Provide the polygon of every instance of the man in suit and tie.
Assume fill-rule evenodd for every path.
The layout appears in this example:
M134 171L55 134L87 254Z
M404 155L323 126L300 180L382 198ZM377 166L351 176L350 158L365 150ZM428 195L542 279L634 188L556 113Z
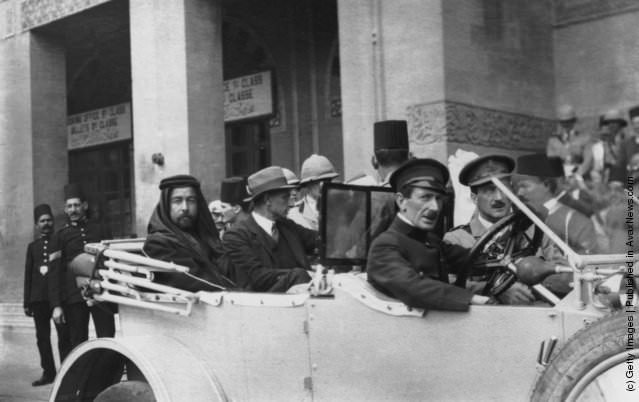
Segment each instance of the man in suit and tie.
M223 241L226 252L234 268L237 285L247 290L261 292L284 292L294 285L309 282L311 278L307 272L310 268L308 256L316 253L318 242L317 232L305 228L286 218L289 207L290 190L294 186L288 184L281 167L272 166L261 170L248 177L249 200L253 202L254 208L247 219L233 226L225 235Z

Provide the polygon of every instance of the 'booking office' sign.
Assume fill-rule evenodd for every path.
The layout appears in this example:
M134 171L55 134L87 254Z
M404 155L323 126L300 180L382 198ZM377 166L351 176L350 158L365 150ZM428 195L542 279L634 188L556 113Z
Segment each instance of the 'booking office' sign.
M132 137L131 120L131 106L129 102L68 116L67 121L67 136L68 150L84 148L133 138Z

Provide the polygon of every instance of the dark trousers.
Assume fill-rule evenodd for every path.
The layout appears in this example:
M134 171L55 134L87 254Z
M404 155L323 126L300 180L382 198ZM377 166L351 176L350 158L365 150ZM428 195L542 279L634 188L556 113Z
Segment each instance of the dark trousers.
M97 337L114 337L115 333L115 324L112 303L99 303L89 308L93 320Z
M56 372L51 343L51 308L48 302L36 302L29 305L33 312L33 316L36 330L36 335L37 345L40 357L40 362L44 376L50 377L54 377ZM70 350L70 341L68 327L64 324L59 325L55 324L58 337L58 348L61 361L64 359Z
M84 301L64 305L64 313L69 332L71 348L75 348L80 344L88 339L89 308Z
M82 302L74 303L66 305L64 309L69 330L72 348L74 348L88 339L89 314L93 319L97 337L113 337L115 333L114 315L110 309L102 303L89 307L83 300Z

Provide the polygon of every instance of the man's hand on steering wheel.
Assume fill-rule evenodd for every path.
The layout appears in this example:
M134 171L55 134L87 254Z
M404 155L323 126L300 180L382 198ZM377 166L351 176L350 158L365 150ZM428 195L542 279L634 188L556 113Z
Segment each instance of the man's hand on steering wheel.
M520 282L515 282L512 286L505 290L502 294L497 297L497 299L501 304L516 305L524 305L531 304L535 301L535 297L529 288L525 285Z

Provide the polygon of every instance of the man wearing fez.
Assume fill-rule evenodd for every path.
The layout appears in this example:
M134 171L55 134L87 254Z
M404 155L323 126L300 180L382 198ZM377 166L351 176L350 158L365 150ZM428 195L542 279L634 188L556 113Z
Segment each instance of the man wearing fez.
M249 196L246 189L247 183L246 179L243 177L230 177L222 180L221 189L220 200L223 206L222 219L224 226L224 233L230 229L231 227L248 218L249 214L248 209L249 203L244 200Z
M317 233L301 226L286 218L289 206L290 189L294 186L288 184L281 167L271 166L257 172L248 177L248 191L254 206L250 216L245 220L233 226L224 236L224 246L235 270L238 286L250 291L263 292L284 292L294 285L309 282L310 277L306 270L311 269L307 255L315 254L318 244Z
M338 176L331 162L325 157L321 155L313 154L303 162L301 170L301 179L300 183L302 198L294 207L289 210L288 215L289 219L306 228L319 231L319 208L318 203L321 193L322 183L332 180Z
M576 252L580 254L598 253L598 248L596 234L592 221L583 214L561 202L562 194L558 186L558 180L563 174L563 168L561 160L557 158L550 158L542 154L531 154L518 157L515 180L518 197L527 204L537 213L545 217L545 224ZM572 274L553 274L541 283L559 296L563 296L571 290L569 283ZM546 261L555 264L568 265L561 250L544 235L542 242L542 253Z
M506 185L510 185L511 175L516 163L512 158L502 155L488 155L476 159L465 165L459 173L459 182L463 185L470 187L472 200L475 204L476 208L469 223L457 227L446 233L443 239L445 243L460 246L470 250L475 244L496 222L510 214L512 203L491 181L491 177L496 177L503 181ZM528 304L534 302L534 296L526 285L517 282L498 297L503 304ZM497 243L502 245L510 234L510 230L503 230ZM484 281L488 279L484 274L470 279L476 281Z
M189 291L207 290L212 291L234 287L234 283L227 277L226 266L222 257L223 253L219 235L211 215L207 211L207 205L200 188L200 181L189 175L177 175L163 179L160 183L160 199L151 217L148 227L148 234L142 250L150 257L188 267L190 273L156 273L157 282Z
M389 186L389 177L396 169L409 159L409 144L407 124L406 120L388 120L374 123L374 154L371 159L371 164L376 171L378 177L374 178L369 175L362 175L350 180L348 184L367 186Z
M50 303L51 297L50 293L52 289L49 283L49 278L55 270L51 268L59 262L61 253L55 249L56 245L55 239L52 239L54 225L53 216L50 206L46 204L40 204L34 208L34 221L40 237L28 245L26 257L24 280L24 292L23 305L25 314L33 318L35 323L37 344L40 357L40 363L43 370L41 378L32 382L33 387L53 383L56 372L50 337L50 323L53 305ZM70 351L69 336L66 325L62 323L55 323L58 336L58 349L62 361Z
M117 306L110 303L98 303L89 308L76 284L75 276L69 267L72 260L84 252L84 246L88 243L94 243L111 237L109 233L88 218L88 203L78 184L72 183L64 187L65 206L64 210L67 217L67 222L64 227L57 232L57 241L58 247L61 252L61 261L59 265L59 274L53 276L52 281L55 297L53 315L54 321L66 320L69 328L71 347L75 347L88 339L89 314L93 319L97 337L113 337L115 333L115 326L113 312Z
M403 302L411 307L442 310L467 311L470 304L484 304L494 302L491 298L474 294L469 290L452 285L448 281L448 271L446 262L450 263L455 258L448 254L440 238L434 233L442 208L446 184L449 178L448 169L438 161L431 159L415 159L404 164L390 176L390 185L394 192L399 210L390 227L373 241L367 258L368 281L380 291ZM459 262L466 259L460 257Z

